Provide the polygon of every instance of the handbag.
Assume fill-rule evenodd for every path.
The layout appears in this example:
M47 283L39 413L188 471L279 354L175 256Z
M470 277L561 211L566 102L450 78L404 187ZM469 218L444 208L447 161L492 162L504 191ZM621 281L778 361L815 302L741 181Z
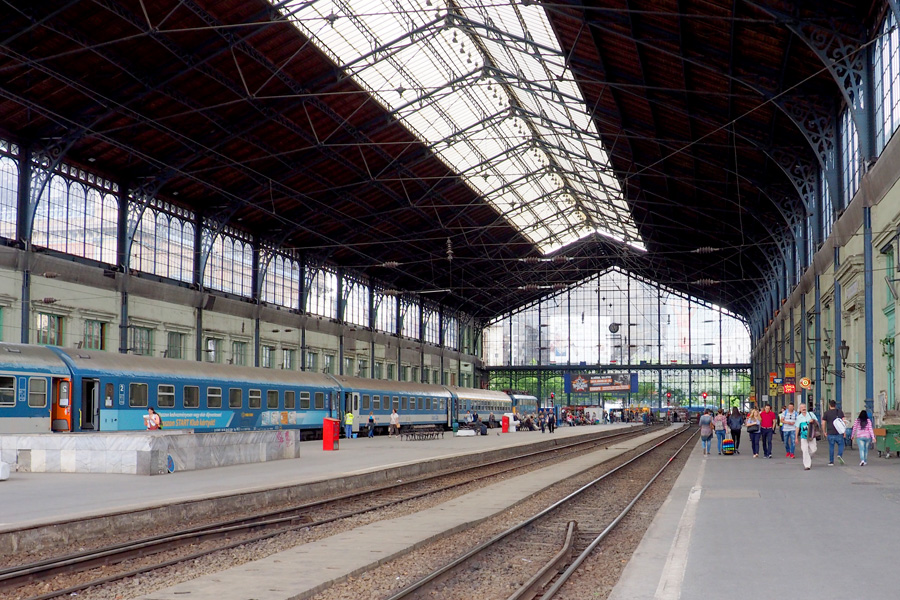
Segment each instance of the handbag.
M821 432L818 424L816 420L808 420L808 428L807 439L821 440Z
M758 424L747 425L747 432L750 433L758 433L760 430L760 425Z

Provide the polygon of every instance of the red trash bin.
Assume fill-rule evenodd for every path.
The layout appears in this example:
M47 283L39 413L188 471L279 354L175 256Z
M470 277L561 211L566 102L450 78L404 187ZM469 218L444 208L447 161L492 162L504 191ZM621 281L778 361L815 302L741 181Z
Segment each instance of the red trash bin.
M340 427L340 422L338 419L328 418L323 419L323 450L328 451L335 451L339 449Z
M508 416L504 415L501 419L501 429L502 433L508 433L509 431L510 420Z

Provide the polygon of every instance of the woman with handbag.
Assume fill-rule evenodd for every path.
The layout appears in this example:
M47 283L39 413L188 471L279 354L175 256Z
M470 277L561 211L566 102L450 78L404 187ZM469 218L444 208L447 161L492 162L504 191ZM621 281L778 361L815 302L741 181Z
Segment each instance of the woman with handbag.
M816 438L820 436L818 420L814 413L807 411L807 404L799 404L799 412L795 424L800 445L804 470L810 470L811 466L811 457L817 451L816 442Z
M713 421L709 409L705 409L703 414L699 420L701 440L704 456L709 455L711 450L711 440L713 436Z
M872 422L869 418L866 410L861 410L857 420L853 423L851 438L856 439L860 460L860 466L867 466L867 456L870 443L874 443L875 437Z
M761 435L760 428L760 412L755 408L750 411L750 412L746 420L746 425L747 431L750 436L753 454L754 459L758 457L760 440Z

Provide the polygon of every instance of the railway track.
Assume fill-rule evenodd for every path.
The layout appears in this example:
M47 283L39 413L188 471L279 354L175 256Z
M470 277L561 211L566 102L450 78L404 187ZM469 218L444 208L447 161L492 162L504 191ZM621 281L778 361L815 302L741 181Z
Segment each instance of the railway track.
M416 479L259 513L250 516L197 526L75 553L40 560L26 564L0 569L0 594L24 600L23 587L36 582L51 582L51 591L29 596L27 600L43 600L80 593L87 589L274 537L288 532L316 527L380 510L456 488L464 494L464 488L489 479L534 467L542 468L576 453L645 434L648 428L637 428L587 440L577 441L547 449L486 463L475 470L469 467L436 473ZM71 582L74 574L80 574L78 583L61 587L53 585L53 577ZM127 567L126 563L137 560L143 563L133 568ZM87 575L93 570L102 571L102 575ZM177 557L165 557L180 549ZM193 551L193 546L203 546Z
M490 596L510 600L552 600L591 554L627 515L682 450L694 440L697 431L686 428L662 440L625 462L611 469L540 512L508 529L391 596L386 600L409 600L439 597L443 599L472 598L472 577L490 580L496 593ZM598 501L602 489L611 485L627 486L634 491L625 506L605 507ZM638 463L654 458L661 464L651 477L638 480L630 473ZM508 565L516 564L526 556L531 557L528 562L542 566L530 569L526 577L520 569L510 569ZM675 451L667 458L659 452L677 444Z

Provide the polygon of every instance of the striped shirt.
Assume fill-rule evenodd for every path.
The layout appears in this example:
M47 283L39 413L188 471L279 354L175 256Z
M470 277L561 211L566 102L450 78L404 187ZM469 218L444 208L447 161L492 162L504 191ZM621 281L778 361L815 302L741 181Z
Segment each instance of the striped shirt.
M857 439L860 438L866 438L873 441L875 437L871 419L867 420L865 427L861 427L858 419L854 421L852 432L852 437Z

